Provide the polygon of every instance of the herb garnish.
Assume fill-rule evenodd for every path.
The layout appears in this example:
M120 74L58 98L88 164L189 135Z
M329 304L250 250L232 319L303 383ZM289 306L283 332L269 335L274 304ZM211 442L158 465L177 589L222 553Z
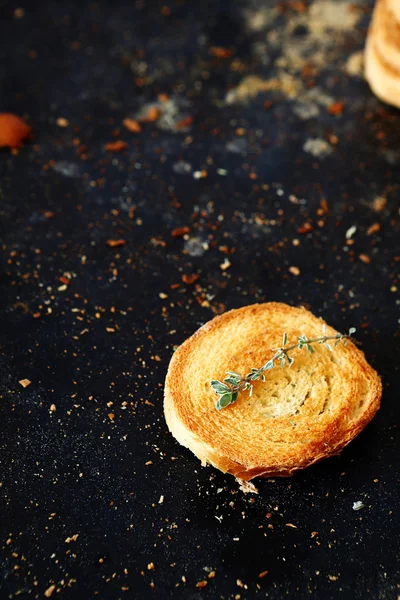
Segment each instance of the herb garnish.
M287 365L290 368L294 362L294 358L288 353L295 348L305 348L312 354L314 351L312 344L316 343L325 345L331 352L333 349L329 342L335 340L335 347L342 341L346 346L346 340L352 336L356 331L355 327L350 328L348 334L338 334L331 336L326 336L326 328L325 323L322 327L323 336L318 338L309 339L304 335L298 337L297 342L289 346L287 344L287 333L283 333L282 347L277 349L273 358L260 368L252 368L250 372L244 377L237 373L229 371L225 372L228 376L223 381L213 380L210 383L213 390L218 396L218 400L216 404L217 411L223 409L236 401L241 391L249 391L249 395L252 396L253 386L252 382L261 379L265 382L265 372L275 367L276 362L280 363L281 369Z

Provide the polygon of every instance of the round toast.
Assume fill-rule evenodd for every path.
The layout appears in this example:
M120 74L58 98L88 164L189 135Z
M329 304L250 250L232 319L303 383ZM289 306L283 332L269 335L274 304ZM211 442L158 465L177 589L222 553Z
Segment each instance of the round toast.
M168 429L180 443L191 450L204 464L208 463L224 472L247 481L255 477L288 476L321 460L340 452L372 419L379 407L382 390L381 381L377 373L367 362L363 353L349 339L345 347L342 342L331 351L323 345L314 344L314 354L297 348L289 353L295 360L291 367L277 367L267 371L265 381L255 381L252 397L247 391L241 391L235 403L221 410L216 409L217 397L210 385L211 380L224 380L226 371L234 371L245 376L253 367L258 368L271 358L280 346L285 331L290 344L304 334L309 338L321 337L324 321L303 308L295 308L279 302L252 305L224 313L208 322L182 344L172 356L165 383L164 410ZM327 337L339 333L325 324Z

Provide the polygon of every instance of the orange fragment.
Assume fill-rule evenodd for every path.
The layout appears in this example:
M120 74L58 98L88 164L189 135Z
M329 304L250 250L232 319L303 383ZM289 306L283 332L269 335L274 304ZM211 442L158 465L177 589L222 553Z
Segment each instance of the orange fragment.
M116 140L116 141L105 144L105 147L106 151L113 152L118 152L123 150L127 147L127 143L125 141L121 140Z
M161 115L161 113L160 109L155 106L150 106L148 110L146 115L141 118L141 122L147 123L148 122L154 122L158 120Z
M139 122L134 119L130 118L127 118L123 120L123 125L132 133L140 133L142 129L141 129Z
M25 123L20 117L11 113L0 113L0 147L17 148L23 146L22 142L30 135L32 130L30 126Z
M110 239L106 241L106 243L108 246L113 248L123 246L126 244L126 240L122 239Z
M344 106L344 102L343 101L339 101L329 106L328 109L329 114L334 115L341 115L343 111Z

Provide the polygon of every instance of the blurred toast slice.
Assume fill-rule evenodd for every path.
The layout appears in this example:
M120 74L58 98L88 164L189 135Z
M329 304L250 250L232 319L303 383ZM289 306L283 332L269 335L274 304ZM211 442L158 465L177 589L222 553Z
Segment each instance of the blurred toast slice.
M383 101L400 108L400 2L396 0L377 0L367 38L365 53L365 76L373 92Z

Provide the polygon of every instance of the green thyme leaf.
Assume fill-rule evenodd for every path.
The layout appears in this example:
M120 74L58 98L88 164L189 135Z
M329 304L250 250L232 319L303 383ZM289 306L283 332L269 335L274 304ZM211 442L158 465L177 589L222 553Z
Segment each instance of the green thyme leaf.
M210 383L211 387L213 388L214 392L218 394L223 394L230 390L229 386L217 380L212 380Z
M237 400L239 392L235 392L231 394L233 395L232 396L231 403L233 403Z
M352 327L349 330L349 331L348 335L350 336L356 332L356 328Z
M232 377L231 375L224 379L224 381L228 384L234 386L238 385L241 381L242 379L241 377L233 376Z
M241 381L242 377L240 374L239 374L235 372L227 371L226 370L226 374L229 375L239 378Z
M273 360L269 360L261 369L263 371L269 370L273 368L274 368L274 362Z
M222 410L220 409L227 407L230 403L231 405L233 394L231 393L227 393L222 395L221 395L216 405L217 410Z
M283 335L282 345L284 348L287 343L287 334L285 331Z
M325 344L325 345L328 350L333 351L333 350L331 346L327 341Z
M307 343L307 349L310 353L314 353L314 350L312 346L310 345L312 344Z

